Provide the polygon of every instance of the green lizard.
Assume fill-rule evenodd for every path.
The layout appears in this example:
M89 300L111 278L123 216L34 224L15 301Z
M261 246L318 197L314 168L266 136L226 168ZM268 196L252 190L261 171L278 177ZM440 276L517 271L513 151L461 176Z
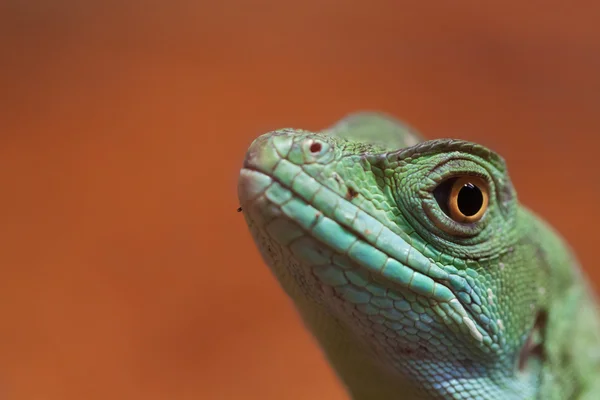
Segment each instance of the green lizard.
M595 379L600 371L600 324L593 295L571 251L552 228L519 203L502 158L479 144L451 139L424 141L416 131L385 115L365 112L351 115L320 133L285 128L259 136L249 147L239 178L239 197L245 218L260 252L317 341L353 399L600 399L600 383Z

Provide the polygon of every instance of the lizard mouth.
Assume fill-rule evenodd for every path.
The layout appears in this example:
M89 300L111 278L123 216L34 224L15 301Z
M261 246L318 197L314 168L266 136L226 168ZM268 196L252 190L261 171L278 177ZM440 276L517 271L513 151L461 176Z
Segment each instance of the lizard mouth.
M268 172L261 171L260 166L246 163L240 174L239 186L240 201L244 209L250 211L250 204L261 198L266 198L268 204L263 203L259 218L264 219L260 222L266 225L271 221L282 217L295 223L309 236L335 252L344 255L374 277L379 283L384 282L386 287L398 288L409 291L429 299L439 306L446 315L454 315L447 323L456 324L458 329L477 341L481 343L484 337L491 338L490 334L458 299L454 292L445 283L450 281L448 273L412 247L408 242L361 208L352 203L356 193L350 191L345 197L313 179L299 168L296 174L277 174L278 165L285 163L292 164L285 160L281 160ZM302 182L303 191L296 190L298 182ZM288 193L284 196L277 197L275 193Z

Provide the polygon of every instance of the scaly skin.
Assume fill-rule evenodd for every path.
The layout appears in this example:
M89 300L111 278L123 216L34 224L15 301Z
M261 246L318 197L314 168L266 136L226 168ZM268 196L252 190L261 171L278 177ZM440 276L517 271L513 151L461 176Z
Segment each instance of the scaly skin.
M600 327L595 301L573 255L557 234L546 224L518 202L502 158L483 146L463 141L446 139L423 141L418 134L387 116L360 112L319 133L288 128L261 135L250 145L239 180L239 197L248 226L263 257L294 304L353 399L600 399L600 384L595 382L600 370ZM456 222L442 207L431 192L447 178L477 176L489 187L489 202L482 218L474 222Z

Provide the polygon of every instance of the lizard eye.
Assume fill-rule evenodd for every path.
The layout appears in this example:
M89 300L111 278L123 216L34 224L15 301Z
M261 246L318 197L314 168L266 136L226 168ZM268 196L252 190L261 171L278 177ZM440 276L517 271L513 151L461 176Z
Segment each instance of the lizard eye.
M483 216L488 207L489 190L486 182L480 178L473 176L458 177L451 178L443 182L434 189L433 193L436 200L441 209L453 220L460 223L473 223L479 221Z

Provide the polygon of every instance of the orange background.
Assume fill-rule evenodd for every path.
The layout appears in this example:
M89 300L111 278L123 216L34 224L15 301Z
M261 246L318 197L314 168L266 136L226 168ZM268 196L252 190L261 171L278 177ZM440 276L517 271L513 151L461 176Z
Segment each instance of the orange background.
M555 225L571 243L596 285L600 191L598 187L600 76L600 3L493 1L414 2L394 1L103 1L13 1L0 2L0 217L0 397L12 399L340 399L346 398L308 334L303 330L291 306L261 261L237 208L236 179L246 148L259 133L288 125L319 130L354 109L386 110L419 128L429 138L453 136L482 142L505 156L522 200Z

